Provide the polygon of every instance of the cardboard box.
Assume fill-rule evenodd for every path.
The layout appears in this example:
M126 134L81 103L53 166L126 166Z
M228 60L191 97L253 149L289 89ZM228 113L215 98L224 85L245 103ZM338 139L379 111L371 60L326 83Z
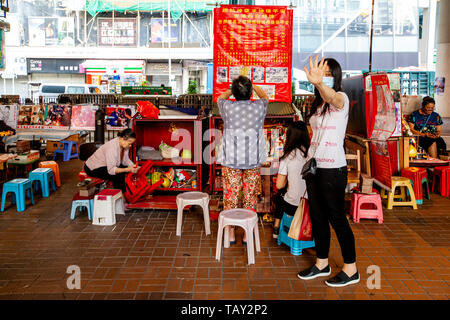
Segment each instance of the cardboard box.
M374 180L373 177L366 175L368 174L361 173L360 176L360 182L361 192L363 193L370 194L372 193L373 183Z
M18 154L23 154L28 152L31 150L30 141L28 140L18 140L16 143L16 149Z
M95 188L96 190L95 186L93 187L92 187L88 189L80 189L79 191L79 195L83 197L88 197L94 194L95 192Z

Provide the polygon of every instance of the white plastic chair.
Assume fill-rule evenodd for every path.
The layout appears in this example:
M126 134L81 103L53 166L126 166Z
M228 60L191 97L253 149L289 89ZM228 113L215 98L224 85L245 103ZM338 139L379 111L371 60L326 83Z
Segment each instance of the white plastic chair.
M98 193L94 198L93 220L92 225L114 225L116 222L115 214L120 214L125 215L123 199L121 190L115 189L105 189Z
M221 212L219 216L218 234L217 238L216 253L216 260L220 260L221 254L223 231L226 227L224 239L224 248L228 248L230 243L229 240L229 226L240 226L245 230L247 237L247 242L248 264L255 264L254 242L253 242L255 238L256 251L261 252L260 245L257 214L253 211L245 209L229 209Z
M176 200L178 212L177 213L177 220L176 235L181 236L182 223L183 217L183 210L185 206L190 205L198 205L202 207L203 211L205 227L205 232L207 236L211 233L210 228L209 203L209 195L206 193L195 191L191 192L185 192L177 195Z

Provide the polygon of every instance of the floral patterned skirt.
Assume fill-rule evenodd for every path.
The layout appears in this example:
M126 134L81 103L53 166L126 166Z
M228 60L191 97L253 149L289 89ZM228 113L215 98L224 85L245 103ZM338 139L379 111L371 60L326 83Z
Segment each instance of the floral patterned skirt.
M251 169L234 169L226 167L222 167L222 179L224 200L224 210L238 208L239 202L239 193L243 191L243 208L246 209L256 211L257 198L260 190L261 179L259 167Z

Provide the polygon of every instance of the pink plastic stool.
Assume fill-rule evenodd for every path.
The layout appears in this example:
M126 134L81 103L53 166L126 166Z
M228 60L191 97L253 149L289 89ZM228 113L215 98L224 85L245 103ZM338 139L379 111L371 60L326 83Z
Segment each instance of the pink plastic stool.
M374 219L378 219L378 223L381 224L383 223L383 214L381 198L379 194L371 194L373 195L354 193L352 197L352 202L351 206L352 216L355 223L359 223L360 219L363 218ZM372 209L362 209L363 204L371 204L376 207Z

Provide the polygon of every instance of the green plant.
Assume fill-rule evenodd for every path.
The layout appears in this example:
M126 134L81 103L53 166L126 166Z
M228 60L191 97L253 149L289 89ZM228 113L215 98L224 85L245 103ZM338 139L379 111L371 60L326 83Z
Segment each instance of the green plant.
M197 94L198 92L198 85L196 81L194 80L190 80L189 83L189 85L187 89L187 94Z

